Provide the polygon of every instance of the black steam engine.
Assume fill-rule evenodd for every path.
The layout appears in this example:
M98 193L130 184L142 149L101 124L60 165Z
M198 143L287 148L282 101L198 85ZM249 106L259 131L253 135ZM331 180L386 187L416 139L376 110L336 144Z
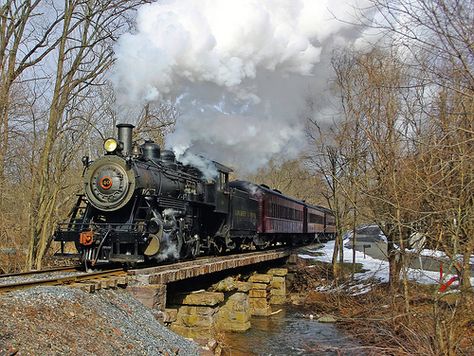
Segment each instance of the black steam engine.
M335 232L332 214L327 209L312 207L300 201L294 200L266 187L240 181L228 183L230 169L216 162L212 162L217 175L209 180L198 168L177 162L173 151L161 151L160 146L150 140L139 146L132 143L133 124L118 124L118 141L111 137L104 142L105 155L93 162L84 156L84 194L80 195L67 223L59 224L53 239L61 243L63 254L66 242L73 242L84 263L110 262L135 263L150 260L160 261L193 258L200 254L219 254L231 250L237 251L244 247L262 248L275 243L299 243L311 240L318 236L330 237Z

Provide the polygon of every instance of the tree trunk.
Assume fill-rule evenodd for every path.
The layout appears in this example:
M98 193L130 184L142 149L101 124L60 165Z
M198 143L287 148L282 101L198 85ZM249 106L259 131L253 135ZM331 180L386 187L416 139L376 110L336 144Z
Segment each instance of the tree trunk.
M400 260L399 251L395 247L393 240L393 236L389 235L387 238L387 254L389 265L389 287L391 291L397 291L399 287L401 265Z
M472 252L466 245L466 247L463 254L462 276L461 277L461 289L463 293L464 294L470 298L473 298L473 294L472 287L470 279L472 274L470 260Z

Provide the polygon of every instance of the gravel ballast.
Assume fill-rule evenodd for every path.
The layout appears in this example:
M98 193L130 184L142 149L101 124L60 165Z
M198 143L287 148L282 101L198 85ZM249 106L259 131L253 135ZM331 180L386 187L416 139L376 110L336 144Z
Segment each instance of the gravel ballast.
M156 320L150 310L135 299L124 290L102 290L90 295L78 289L59 287L38 287L22 291L0 295L0 354L43 355L166 355L199 355L199 349L196 344L173 333Z

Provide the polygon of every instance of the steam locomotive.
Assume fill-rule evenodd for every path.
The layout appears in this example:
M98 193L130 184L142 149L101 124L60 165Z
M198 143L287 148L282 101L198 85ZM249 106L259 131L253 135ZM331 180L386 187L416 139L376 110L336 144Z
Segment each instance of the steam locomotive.
M61 254L65 255L65 246L68 241L74 243L82 262L93 265L99 262L116 262L132 264L148 261L166 261L193 258L200 254L217 254L251 248L261 249L278 244L303 244L318 238L331 238L335 232L334 217L330 210L294 199L264 185L258 185L245 181L229 181L230 168L212 161L217 175L210 180L199 168L177 162L174 152L167 150L161 151L160 146L152 141L146 141L141 145L132 143L133 124L118 124L118 138L109 138L104 141L105 156L91 162L87 156L83 157L84 171L83 177L84 193L79 196L67 222L59 224L54 234L54 240L61 243Z

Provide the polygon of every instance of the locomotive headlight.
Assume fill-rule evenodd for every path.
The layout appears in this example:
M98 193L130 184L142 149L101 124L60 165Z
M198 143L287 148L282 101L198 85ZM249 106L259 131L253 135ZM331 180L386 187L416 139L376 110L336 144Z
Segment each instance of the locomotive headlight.
M114 152L117 148L118 146L118 142L113 138L109 138L104 141L104 148L106 152L110 153Z

